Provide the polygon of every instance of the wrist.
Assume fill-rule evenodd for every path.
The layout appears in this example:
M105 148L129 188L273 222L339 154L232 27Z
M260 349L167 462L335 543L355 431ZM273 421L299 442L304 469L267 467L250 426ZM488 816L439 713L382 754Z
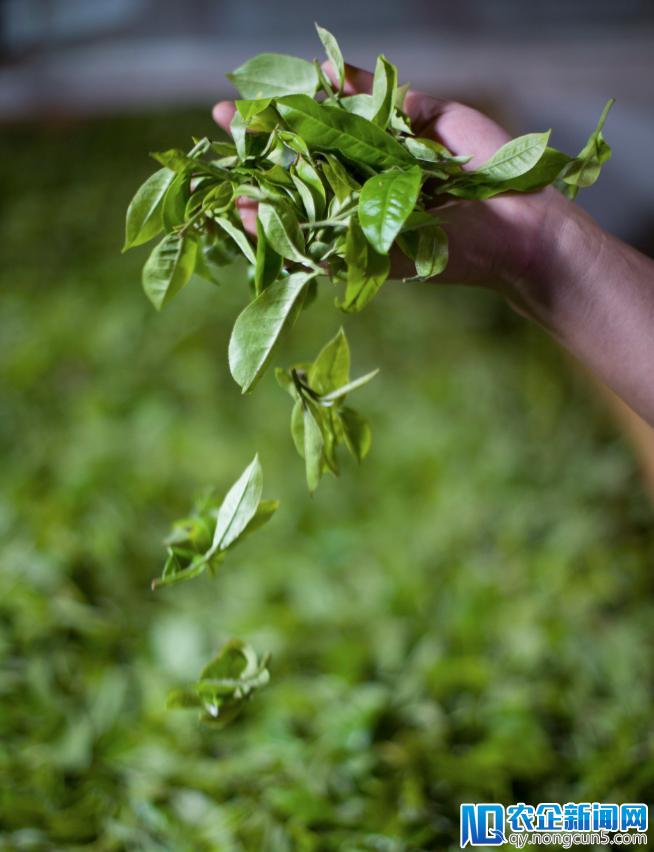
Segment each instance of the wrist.
M550 193L550 198L534 197L522 220L525 254L514 267L508 267L502 283L503 294L517 310L540 324L583 364L591 370L649 423L654 425L654 397L651 378L654 373L654 345L652 334L654 323L654 262L605 231L583 210L563 197Z
M544 326L562 342L566 342L569 332L574 330L579 311L583 309L587 283L592 277L593 267L599 263L603 247L602 230L588 214L553 188L549 188L524 199L525 203L520 212L521 231L516 243L519 248L506 265L502 281L502 293L517 311Z

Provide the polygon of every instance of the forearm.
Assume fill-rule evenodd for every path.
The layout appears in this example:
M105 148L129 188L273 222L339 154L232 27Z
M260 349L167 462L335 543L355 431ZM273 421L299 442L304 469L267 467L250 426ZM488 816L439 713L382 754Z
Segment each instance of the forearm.
M654 262L606 232L584 211L562 198L553 197L533 239L532 257L527 267L509 283L508 298L523 312L542 325L583 363L591 369L652 425L654 425Z

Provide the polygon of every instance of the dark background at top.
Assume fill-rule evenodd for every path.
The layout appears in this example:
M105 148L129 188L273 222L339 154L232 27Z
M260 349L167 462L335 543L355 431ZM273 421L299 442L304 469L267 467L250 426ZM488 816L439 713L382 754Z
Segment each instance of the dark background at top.
M551 33L559 37L592 37L605 28L620 29L654 25L654 6L647 0L554 0L544 3L531 3L520 0L459 0L455 3L443 3L432 0L378 0L371 2L317 4L298 0L281 0L269 3L218 2L214 0L108 0L94 3L90 0L2 0L5 55L16 55L27 49L44 46L44 40L53 38L63 44L93 38L130 34L153 38L170 35L229 38L288 38L306 40L308 29L316 17L333 28L353 33L390 34L403 36L428 30L433 35L539 38Z
M547 3L518 0L421 0L317 3L292 0L270 3L221 2L197 0L0 0L0 121L86 116L196 105L208 108L214 100L234 94L224 75L255 53L270 50L312 57L322 55L312 24L316 20L336 33L348 61L369 68L381 51L399 66L401 80L441 96L450 96L481 106L505 124L513 134L554 127L553 144L571 152L578 150L594 125L605 101L612 96L618 98L605 133L614 148L614 158L601 181L580 200L606 227L651 252L654 215L654 171L649 154L654 140L654 4L645 0L551 0Z

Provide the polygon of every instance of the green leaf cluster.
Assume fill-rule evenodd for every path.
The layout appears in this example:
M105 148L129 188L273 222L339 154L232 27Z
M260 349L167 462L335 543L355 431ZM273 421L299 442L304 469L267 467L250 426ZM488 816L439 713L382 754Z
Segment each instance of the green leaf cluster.
M325 345L315 360L309 364L298 364L288 370L277 369L276 376L279 384L290 394L294 401L291 419L291 432L296 449L305 462L307 484L310 492L315 491L323 474L328 471L338 475L337 447L343 444L357 461L362 461L371 447L371 432L367 420L344 402L348 394L369 382L377 374L377 370L350 381L350 349L345 333L341 328L334 338Z
M248 534L268 522L278 507L278 502L273 500L262 500L263 476L259 460L257 455L230 489L220 503L210 496L202 500L189 517L176 522L171 533L165 542L167 549L167 558L161 576L152 581L152 588L169 585L195 578L208 570L214 571L224 561L227 551Z
M161 576L152 581L152 589L196 578L208 570L213 573L224 560L227 553L247 535L267 523L278 508L278 501L262 499L263 475L259 459L257 455L219 503L210 495L200 501L189 517L176 522L170 535L166 540L167 556ZM201 708L200 719L223 727L239 715L245 702L255 690L268 682L267 655L259 661L254 650L238 640L231 640L203 670L199 679L191 689L177 690L170 694L167 706L171 708Z
M164 233L143 268L143 287L158 310L168 303L195 275L220 284L224 265L240 255L251 268L252 300L236 320L229 347L230 373L245 393L252 390L269 365L280 342L325 279L341 291L334 304L345 313L359 312L376 296L391 273L389 254L394 245L415 264L415 279L423 280L442 274L448 263L447 234L431 211L443 197L483 200L504 192L531 192L554 182L571 196L595 181L610 152L601 132L610 104L583 150L574 158L548 146L550 132L526 134L503 145L488 161L474 170L465 167L471 157L455 155L436 141L416 136L402 107L407 87L398 85L398 70L384 55L377 58L371 94L344 95L345 63L336 38L317 24L317 32L338 79L335 87L316 62L269 52L250 59L228 76L241 95L231 125L233 142L198 139L188 153L173 148L153 155L162 166L139 188L127 212L125 249L138 246ZM315 448L304 459L321 458L308 478L314 488L321 468L334 468L329 431L306 402L304 437ZM244 197L258 202L256 240L243 228L236 201ZM293 437L298 445L300 416L295 414Z
M167 704L168 708L198 708L200 712L200 719L218 727L223 727L236 718L255 691L268 683L269 673L267 667L268 655L258 658L256 652L248 645L238 640L232 640L223 646L215 658L204 667L197 682L190 689L176 690L169 693Z

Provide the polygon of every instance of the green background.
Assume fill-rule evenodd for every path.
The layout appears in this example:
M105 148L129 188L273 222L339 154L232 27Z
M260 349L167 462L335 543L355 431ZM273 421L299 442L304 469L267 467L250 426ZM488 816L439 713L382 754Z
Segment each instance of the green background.
M288 431L289 401L269 374L250 397L241 397L226 368L226 347L232 323L248 296L243 274L233 270L219 289L195 279L167 310L156 315L139 288L144 249L121 257L123 211L139 182L153 169L144 152L186 143L190 135L212 132L205 113L5 128L0 146L3 193L0 301L1 570L0 575L0 848L130 850L431 850L457 848L460 801L651 801L654 787L652 512L630 452L587 381L542 333L511 314L491 293L391 282L363 315L345 318L356 375L379 366L382 374L357 397L373 426L373 450L361 469L347 462L340 480L326 479L311 499ZM283 505L271 524L234 551L216 576L152 593L148 581L161 570L163 534L205 488L226 489L257 450L261 453L267 497L280 497ZM167 690L191 682L221 643L235 635L272 654L271 681L234 725L220 732L200 725L193 712L165 710ZM328 289L300 320L276 361L283 365L313 357L342 321Z

